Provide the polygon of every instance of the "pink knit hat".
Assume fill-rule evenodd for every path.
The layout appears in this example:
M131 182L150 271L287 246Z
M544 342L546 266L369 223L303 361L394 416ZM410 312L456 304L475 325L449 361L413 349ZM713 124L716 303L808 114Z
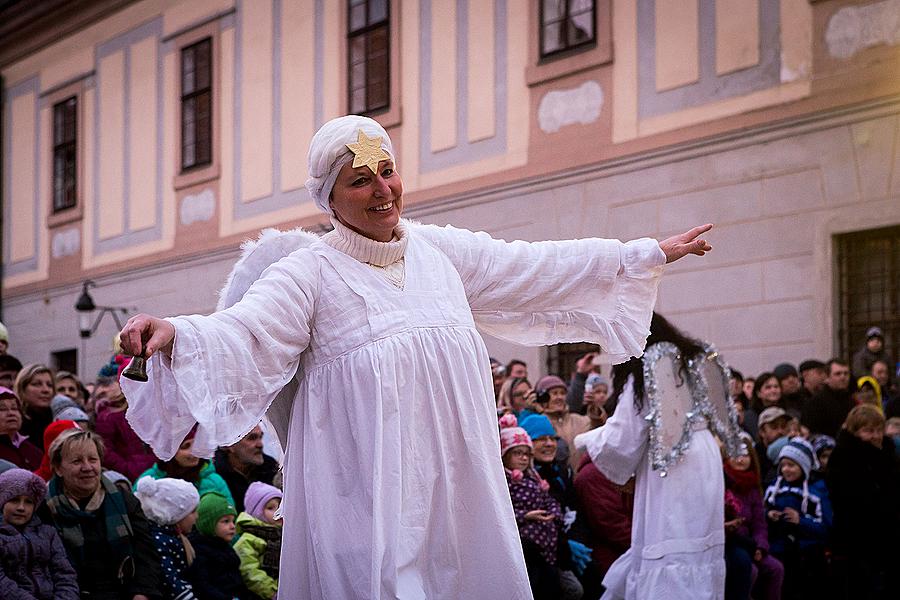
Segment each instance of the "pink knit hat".
M505 414L499 420L500 429L501 457L510 449L517 446L526 446L533 448L532 440L524 429L518 426L517 418L511 414Z

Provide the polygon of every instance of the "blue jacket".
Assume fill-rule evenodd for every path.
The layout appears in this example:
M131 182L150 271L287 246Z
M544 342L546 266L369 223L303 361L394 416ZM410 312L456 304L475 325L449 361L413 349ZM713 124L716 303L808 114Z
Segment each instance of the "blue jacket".
M771 510L782 511L786 508L792 508L800 514L799 524L794 524L782 519L774 522L769 520L769 532L770 552L777 554L783 553L788 547L796 544L802 549L824 545L832 523L832 511L824 479L805 485L803 481L789 484L779 476L774 483L767 488L764 498L766 513Z
M185 547L178 535L174 526L161 526L151 522L151 530L156 547L159 554L163 577L163 599L168 600L195 600L192 585L186 580L186 572L188 567Z

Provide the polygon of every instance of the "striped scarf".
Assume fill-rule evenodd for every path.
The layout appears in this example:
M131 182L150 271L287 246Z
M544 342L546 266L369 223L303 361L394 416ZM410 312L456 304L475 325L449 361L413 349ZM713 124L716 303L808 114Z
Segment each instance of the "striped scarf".
M53 515L55 524L64 544L76 570L85 562L85 542L82 526L98 519L104 519L106 539L112 554L119 566L119 577L132 576L131 572L125 571L130 566L133 572L133 548L132 543L133 531L124 498L120 490L104 476L101 476L101 485L83 510L64 493L62 480L58 476L54 476L49 483L49 494L47 505Z

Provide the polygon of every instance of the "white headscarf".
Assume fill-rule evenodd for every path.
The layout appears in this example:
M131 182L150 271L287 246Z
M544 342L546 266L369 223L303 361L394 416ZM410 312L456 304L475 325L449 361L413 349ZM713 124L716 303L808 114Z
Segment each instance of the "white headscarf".
M315 203L321 210L329 215L334 217L329 198L338 174L343 165L351 161L355 157L345 144L356 143L360 129L369 137L382 137L381 147L394 159L391 139L383 127L376 121L367 117L355 115L348 115L330 120L319 129L311 140L308 156L308 178L305 185Z

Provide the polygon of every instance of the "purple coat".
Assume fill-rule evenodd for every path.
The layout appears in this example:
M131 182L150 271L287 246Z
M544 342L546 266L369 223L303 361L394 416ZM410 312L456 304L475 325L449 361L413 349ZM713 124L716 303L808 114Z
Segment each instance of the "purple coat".
M145 471L155 463L156 459L149 447L137 436L126 419L124 410L107 409L98 415L95 427L96 431L104 440L106 447L103 462L105 468L113 470L123 474L133 482Z
M759 488L754 487L747 491L741 492L732 487L731 492L740 503L740 509L737 516L742 518L744 522L735 530L738 535L751 539L756 543L756 547L765 553L769 551L768 530L762 494Z
M69 562L64 546L55 528L49 525L43 525L35 516L21 532L15 527L5 524L0 525L0 598L7 600L79 600L79 592L76 573Z

